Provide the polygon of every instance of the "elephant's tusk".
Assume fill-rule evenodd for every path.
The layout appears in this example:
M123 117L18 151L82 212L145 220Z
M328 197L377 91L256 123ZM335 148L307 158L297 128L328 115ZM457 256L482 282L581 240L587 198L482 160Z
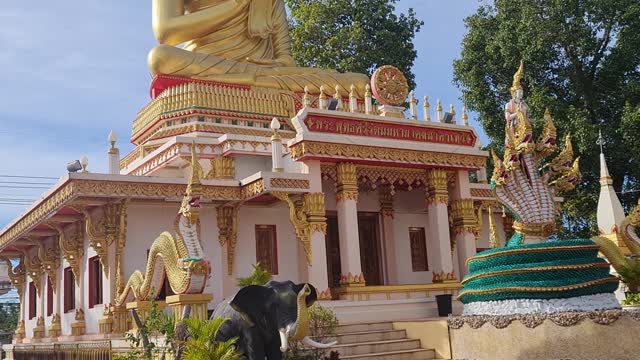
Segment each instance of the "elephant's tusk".
M281 344L280 349L282 353L286 352L288 349L288 337L285 329L280 329L282 330L279 330Z
M307 336L302 339L303 343L307 345L312 347L324 349L329 348L337 344L337 340L326 344L317 342L311 339Z

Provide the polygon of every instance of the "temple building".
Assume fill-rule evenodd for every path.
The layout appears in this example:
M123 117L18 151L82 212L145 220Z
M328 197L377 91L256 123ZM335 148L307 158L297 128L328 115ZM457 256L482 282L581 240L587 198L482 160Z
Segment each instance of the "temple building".
M132 326L127 310L145 311L152 299L176 312L186 304L194 304L200 317L237 291L237 278L249 275L258 262L278 280L313 283L323 304L333 309L341 322L421 318L436 316L435 294L457 294L466 271L465 261L479 251L498 246L511 235L513 222L492 195L485 168L488 155L481 147L477 132L469 125L466 110L444 112L439 99L433 112L426 96L420 108L402 73L392 66L379 67L368 84L361 75L291 67L269 68L276 76L257 65L243 64L250 74L222 74L219 47L200 46L187 50L170 50L165 43L152 51L150 67L155 74L151 87L151 100L134 119L130 140L136 149L121 158L115 134L110 134L106 158L109 171L105 174L92 172L92 163L103 159L81 159L82 170L65 175L29 209L0 232L0 255L14 267L7 272L20 297L20 320L14 344L59 343L121 338ZM187 67L177 75L160 73L198 49L206 52L209 76L191 76ZM265 51L258 64L290 51L286 42L277 47L280 55ZM225 69L238 70L245 53ZM177 289L174 279L184 279L185 288ZM270 0L262 3L280 7L282 0ZM277 28L279 42L287 31ZM173 250L156 245L163 242Z

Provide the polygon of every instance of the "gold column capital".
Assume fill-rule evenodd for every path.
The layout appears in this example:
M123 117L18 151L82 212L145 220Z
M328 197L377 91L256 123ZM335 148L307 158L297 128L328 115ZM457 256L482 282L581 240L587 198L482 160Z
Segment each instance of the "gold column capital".
M428 205L443 204L447 205L449 201L448 190L448 176L446 170L440 169L428 169L427 172L427 201Z
M350 200L358 201L358 188L357 169L356 164L345 162L336 164L337 186L337 192L336 199L337 201Z
M327 227L325 213L326 213L325 206L325 193L308 193L304 195L303 203L303 207L306 213L309 226L310 235L316 232L320 232L326 234Z
M452 202L450 206L450 210L453 222L453 231L455 235L467 233L476 234L478 222L475 212L474 203L472 199L460 199Z

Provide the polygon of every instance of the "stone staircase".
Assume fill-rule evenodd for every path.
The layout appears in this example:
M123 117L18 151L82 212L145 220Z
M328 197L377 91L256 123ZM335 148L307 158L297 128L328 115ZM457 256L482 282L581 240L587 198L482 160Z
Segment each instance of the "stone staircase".
M340 352L340 360L347 360L351 359L362 360L368 359L377 360L416 360L435 359L435 351L421 348L420 340L408 339L405 330L394 330L391 322L375 322L373 323L362 323L339 325L336 331L336 335L335 339L339 342L332 350Z

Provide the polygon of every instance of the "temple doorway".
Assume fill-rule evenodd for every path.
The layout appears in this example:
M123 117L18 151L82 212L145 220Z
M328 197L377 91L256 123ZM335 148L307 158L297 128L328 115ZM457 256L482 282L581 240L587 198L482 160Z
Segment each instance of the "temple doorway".
M360 250L361 265L365 280L367 285L383 285L383 276L379 224L379 213L358 212L358 223ZM338 219L335 212L329 212L326 214L327 222L326 246L328 283L331 288L339 287L341 274L340 243L338 225Z
M383 285L383 276L381 256L381 251L379 231L379 213L372 213L358 212L358 227L360 247L360 251L361 265L367 286Z

